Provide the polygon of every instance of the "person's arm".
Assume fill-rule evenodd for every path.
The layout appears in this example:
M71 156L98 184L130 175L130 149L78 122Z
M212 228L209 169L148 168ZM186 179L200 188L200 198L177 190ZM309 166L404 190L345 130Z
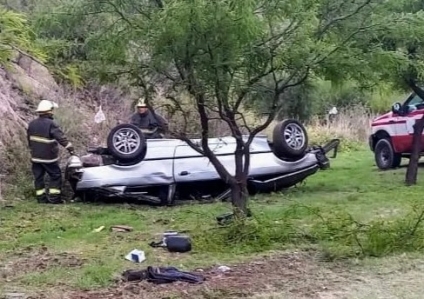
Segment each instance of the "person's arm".
M75 151L74 150L72 143L68 140L66 136L59 126L58 126L56 122L53 121L50 129L50 133L51 135L57 142L71 153Z
M156 114L160 128L163 133L169 132L168 131L168 123L161 115L157 114Z

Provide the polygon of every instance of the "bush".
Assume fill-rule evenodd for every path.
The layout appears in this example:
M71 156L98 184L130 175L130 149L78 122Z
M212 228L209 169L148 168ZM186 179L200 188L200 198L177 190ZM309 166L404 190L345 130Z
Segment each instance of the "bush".
M194 241L197 249L202 252L234 253L239 254L261 252L273 249L278 244L293 243L299 237L293 224L289 219L274 220L267 218L263 215L260 215L244 221L237 221L224 228L213 229L206 231L199 232L193 236Z
M0 159L1 163L0 168L1 170L0 175L4 175L6 179L2 179L0 183L3 183L3 188L0 187L3 192L2 197L11 199L22 198L30 198L34 196L34 188L32 182L32 177L30 165L30 157L26 139L22 136L17 135L12 138L6 138L0 155Z
M311 144L322 144L333 138L338 138L341 140L340 151L354 151L362 148L367 143L371 128L370 126L373 116L371 112L363 106L358 105L348 108L341 109L335 119L331 122L326 121L326 122L321 121L317 118L313 119L308 125L307 128Z
M386 219L378 219L374 220L369 223L360 223L345 211L338 211L325 215L323 212L319 217L323 220L315 224L311 231L311 235L315 238L322 241L323 246L328 255L334 258L359 256L360 257L378 257L399 252L405 252L422 251L424 248L424 240L422 236L424 232L424 207L421 203L412 207L412 211L405 216L390 220Z
M334 209L329 212L320 209L295 204L287 208L279 219L273 219L259 212L252 218L242 221L236 221L225 227L196 232L193 237L197 249L201 252L213 252L241 254L261 252L294 245L313 246L318 245L325 254L327 259L332 259L356 257L377 257L402 252L422 251L424 247L424 239L420 236L424 235L424 206L420 204L414 205L411 212L404 216L392 220L382 219L377 219L367 223L360 223L344 210ZM299 224L299 220L305 221L307 218L308 224Z

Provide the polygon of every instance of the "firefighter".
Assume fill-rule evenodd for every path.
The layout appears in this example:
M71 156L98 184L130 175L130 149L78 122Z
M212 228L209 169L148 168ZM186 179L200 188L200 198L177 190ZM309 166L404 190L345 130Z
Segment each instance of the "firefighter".
M68 150L69 154L73 154L74 148L53 118L54 109L59 107L56 103L46 100L41 100L36 110L39 117L29 123L27 131L27 137L31 154L32 170L34 178L34 183L37 201L40 203L49 203L58 204L63 203L61 198L62 176L59 164L59 144ZM50 177L48 195L46 191L44 179L46 173Z
M135 125L140 128L140 129L144 134L147 139L155 139L164 138L164 133L166 133L168 129L168 123L163 117L156 113L153 114L148 108L144 100L145 99L139 99L138 103L136 104L137 112L131 116L131 124Z

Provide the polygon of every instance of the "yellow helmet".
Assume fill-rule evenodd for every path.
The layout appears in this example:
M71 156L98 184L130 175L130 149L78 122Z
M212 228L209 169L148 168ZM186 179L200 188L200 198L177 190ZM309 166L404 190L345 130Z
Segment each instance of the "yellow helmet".
M145 100L144 98L140 98L137 103L136 106L137 108L146 107L147 107L146 102L145 104Z
M49 112L53 110L54 108L58 108L58 105L54 102L47 100L42 100L38 105L36 112L41 113Z

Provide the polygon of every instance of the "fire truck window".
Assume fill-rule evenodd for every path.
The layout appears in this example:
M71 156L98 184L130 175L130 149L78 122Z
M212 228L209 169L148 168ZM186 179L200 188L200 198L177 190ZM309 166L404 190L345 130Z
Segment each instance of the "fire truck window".
M424 100L422 99L417 95L415 95L408 104L408 106L413 106L417 107L417 105L421 105L424 104Z

